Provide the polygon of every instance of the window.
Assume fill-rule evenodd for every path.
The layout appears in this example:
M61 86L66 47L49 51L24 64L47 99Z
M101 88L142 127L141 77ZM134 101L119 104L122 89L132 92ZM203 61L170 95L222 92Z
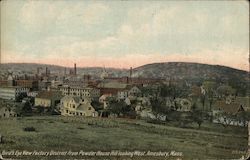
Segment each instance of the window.
M88 110L91 110L91 107L89 107Z

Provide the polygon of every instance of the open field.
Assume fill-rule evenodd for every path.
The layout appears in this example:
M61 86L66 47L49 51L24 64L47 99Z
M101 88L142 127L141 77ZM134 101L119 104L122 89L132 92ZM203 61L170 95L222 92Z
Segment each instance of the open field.
M85 118L54 116L39 116L34 117L27 117L12 119L0 119L0 132L4 138L4 143L0 145L0 151L4 150L51 151L51 150L58 151L81 151L109 151L113 150L128 151L132 151L136 150L143 151L170 151L183 152L183 159L192 159L196 158L201 159L227 159L238 158L242 156L247 147L247 129L239 127L230 127L224 128L220 125L214 124L203 124L200 130L193 128L194 129L180 128L169 126L151 124L138 120L115 119ZM36 131L28 132L23 129L27 127L34 127ZM165 159L165 157L158 157L158 159ZM144 157L140 159L146 159Z

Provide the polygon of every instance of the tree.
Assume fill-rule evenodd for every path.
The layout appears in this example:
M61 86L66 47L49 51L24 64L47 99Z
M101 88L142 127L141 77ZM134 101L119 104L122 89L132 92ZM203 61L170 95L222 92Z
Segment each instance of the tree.
M227 96L234 94L235 94L235 88L234 90L231 86L227 85L221 85L223 86L219 86L217 89L217 92L220 97Z
M129 112L131 111L131 109L130 111L131 107L126 105L127 104L123 101L118 101L120 102L114 101L112 101L108 107L108 111L109 111L114 114L117 114L119 117L121 114L125 115Z
M181 112L180 115L179 122L181 127L186 127L186 125L192 123L193 122L192 119L192 115L188 112Z
M168 85L170 86L164 85L163 84L160 88L160 96L163 97L170 97L174 98L179 97L182 95L182 91L181 88L178 87L174 85Z
M17 114L23 116L28 115L32 113L32 109L30 104L31 103L27 102L26 103L18 105L16 105L16 109L15 110Z
M152 110L157 119L161 119L160 118L161 115L165 115L166 116L166 120L165 118L166 122L168 120L167 117L167 116L170 111L170 109L165 105L164 101L162 101L158 99L157 100L153 100L151 103L152 107Z
M199 128L200 128L200 127L203 122L203 111L197 108L195 103L192 107L191 118L193 122L197 123Z
M19 94L18 94L16 98L16 102L20 102L24 99L23 98L27 97L27 93L21 93Z
M236 89L235 92L236 95L246 96L246 94L250 86L248 81L241 79L240 78L235 76L236 77L233 77L228 80L228 84L231 86Z
M204 81L202 86L203 86L206 92L205 97L207 97L207 98L209 102L209 110L211 111L212 104L214 100L215 93L216 93L215 91L216 87L216 83L212 81Z
M45 107L38 105L40 106L36 106L37 110L38 113L41 114L45 112Z

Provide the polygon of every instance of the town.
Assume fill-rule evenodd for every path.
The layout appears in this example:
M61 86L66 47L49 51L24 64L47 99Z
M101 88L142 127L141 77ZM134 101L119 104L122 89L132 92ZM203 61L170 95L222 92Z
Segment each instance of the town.
M127 72L127 76L121 77L113 76L103 68L103 71L98 77L87 74L81 75L77 73L77 67L75 63L73 68L65 68L64 73L52 73L49 67L42 68L37 67L37 73L20 75L8 72L2 75L0 82L0 89L1 107L0 118L39 115L55 115L70 116L93 117L113 117L135 119L143 119L155 123L162 123L170 121L176 121L182 127L195 122L199 128L204 121L221 124L225 127L231 125L246 127L250 117L249 110L249 91L244 95L228 84L219 84L212 80L206 80L202 82L189 82L185 80L168 78L146 78L133 76L133 71L132 66Z

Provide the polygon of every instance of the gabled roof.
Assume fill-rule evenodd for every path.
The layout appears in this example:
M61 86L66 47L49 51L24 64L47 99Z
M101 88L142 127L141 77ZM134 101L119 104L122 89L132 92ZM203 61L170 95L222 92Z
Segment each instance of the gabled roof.
M91 109L95 109L93 107L90 103L83 103L79 105L76 109L76 110L81 111L88 111L91 106Z
M60 99L62 96L61 92L55 91L43 91L39 92L37 96L36 97L36 98L51 99Z
M242 105L236 102L235 102L228 104L226 102L222 101L217 101L214 105L214 109L217 110L221 110L227 113L235 115L236 114L242 111L245 111Z
M109 88L122 89L126 89L127 85L127 84L115 82L100 82L102 83L98 84L98 87L101 88Z
M248 97L236 97L235 102L236 102L243 106L244 110L250 110L250 98Z
M80 103L81 102L81 98L78 96L66 95L68 96L64 96L62 100L64 101L68 100L66 101L74 100L76 103Z

